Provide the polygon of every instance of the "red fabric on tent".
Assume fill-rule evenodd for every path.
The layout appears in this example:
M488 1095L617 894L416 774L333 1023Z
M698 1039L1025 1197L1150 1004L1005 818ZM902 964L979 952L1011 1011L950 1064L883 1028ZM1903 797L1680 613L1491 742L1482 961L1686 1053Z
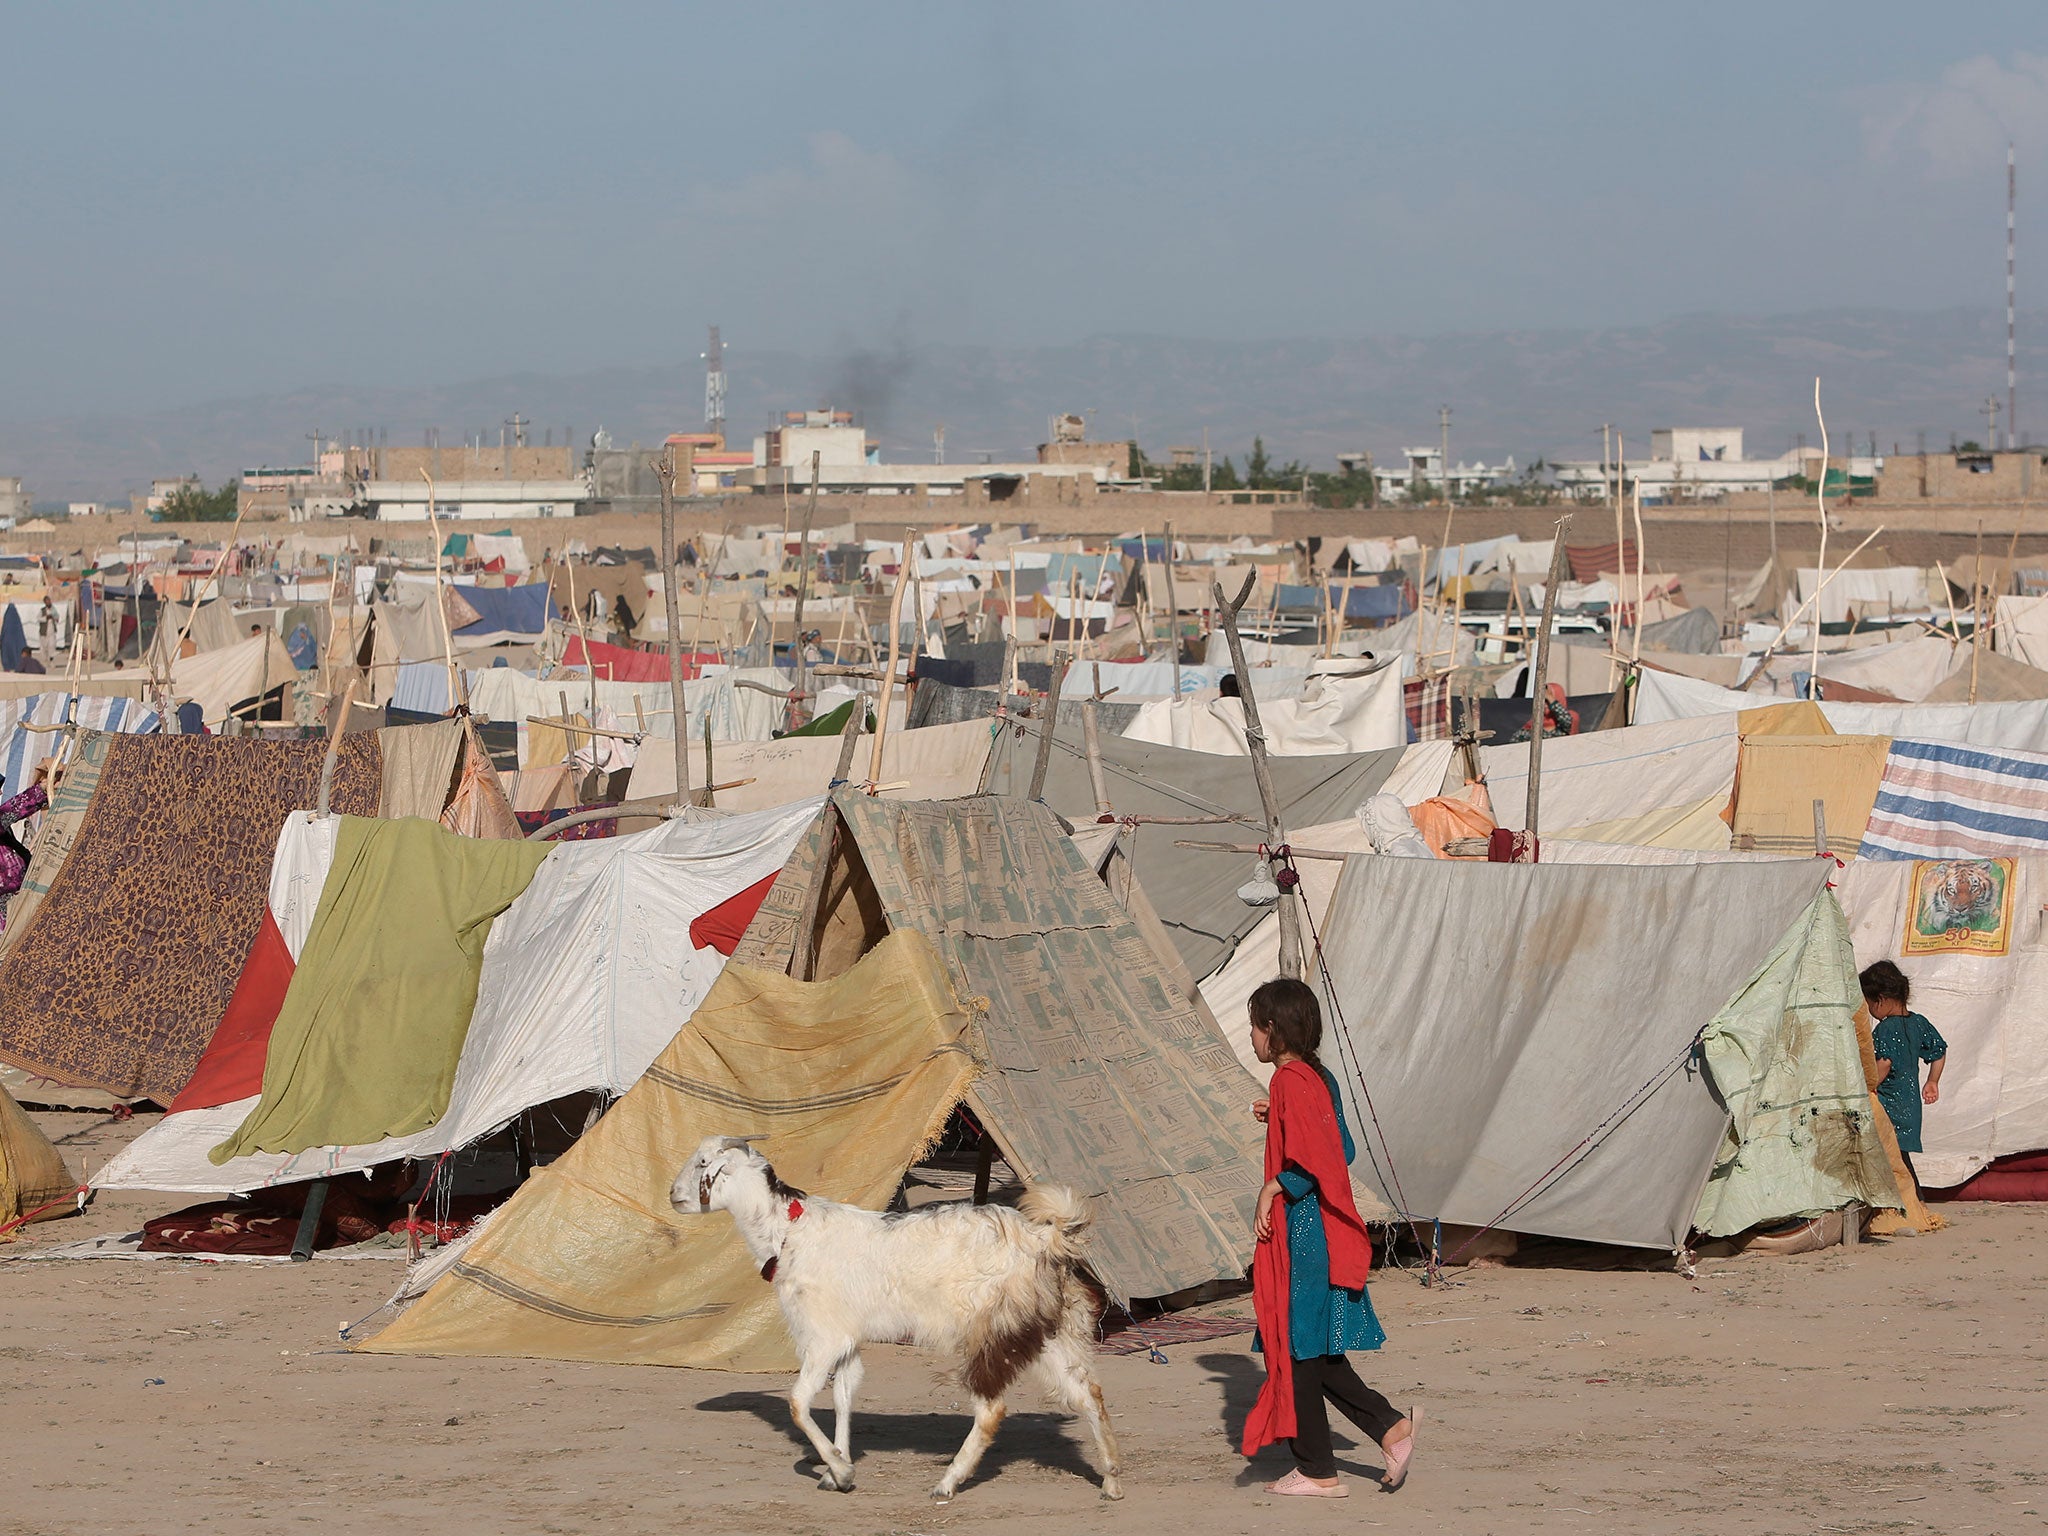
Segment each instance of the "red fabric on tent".
M1618 544L1613 542L1597 545L1566 545L1566 554L1572 580L1581 583L1596 581L1603 571L1633 576L1637 568L1639 548L1632 537Z
M727 956L732 955L780 872L765 877L694 919L690 925L689 936L695 948L710 947Z
M1964 1183L1951 1189L1923 1191L1928 1202L1967 1201L2022 1202L2048 1201L2048 1151L2036 1151L2000 1157Z
M590 663L600 679L627 682L665 683L671 680L666 652L641 651L598 641L588 644ZM719 662L722 657L714 653L685 653L683 674L686 681L695 680L701 675L702 664ZM585 643L580 635L569 638L564 657L564 665L577 666L585 664Z
M266 907L255 939L222 1018L188 1082L167 1109L172 1112L221 1106L260 1093L268 1041L296 966L271 911Z

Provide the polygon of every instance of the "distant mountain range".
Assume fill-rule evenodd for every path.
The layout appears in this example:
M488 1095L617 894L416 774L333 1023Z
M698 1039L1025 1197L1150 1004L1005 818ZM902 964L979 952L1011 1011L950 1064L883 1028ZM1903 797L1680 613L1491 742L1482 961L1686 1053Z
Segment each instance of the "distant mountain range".
M1653 426L1743 426L1752 456L1775 455L1799 437L1819 443L1811 396L1818 373L1832 442L1908 450L1985 436L1984 399L2004 396L2004 316L1989 309L1924 312L1841 310L1762 318L1696 315L1630 328L1230 342L1122 335L1037 347L906 345L829 355L735 351L730 359L729 434L742 444L782 410L829 405L857 411L890 460L928 459L941 422L949 460L1027 457L1057 412L1087 411L1096 438L1137 437L1152 458L1203 439L1240 462L1256 433L1274 456L1328 469L1339 452L1367 448L1384 461L1404 446L1438 441L1438 405L1450 405L1453 459L1596 458L1603 421L1623 429L1632 455L1647 451ZM621 367L570 375L523 374L432 387L409 384L311 385L288 393L191 405L139 415L0 422L0 475L20 474L36 503L122 498L155 476L196 471L213 483L248 465L300 462L310 431L383 430L391 443L420 443L431 426L446 446L480 435L495 445L504 419L523 415L533 442L606 428L619 444L701 428L703 377L695 360L672 367ZM2048 315L2022 316L2021 428L2048 427L2048 391L2030 395L2026 364Z

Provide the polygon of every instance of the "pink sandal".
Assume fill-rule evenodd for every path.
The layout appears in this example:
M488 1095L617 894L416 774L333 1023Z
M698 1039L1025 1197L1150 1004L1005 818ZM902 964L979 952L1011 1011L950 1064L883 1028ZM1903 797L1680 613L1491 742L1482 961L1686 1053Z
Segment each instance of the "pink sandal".
M1267 1486L1267 1492L1278 1495L1330 1498L1348 1498L1348 1488L1340 1481L1326 1486L1306 1476L1297 1468Z
M1388 1460L1382 1482L1383 1487L1388 1493L1398 1491L1404 1484L1412 1463L1416 1435L1423 1419L1423 1410L1418 1407L1411 1409L1407 1417L1410 1426L1408 1436L1393 1449L1383 1443L1382 1450Z

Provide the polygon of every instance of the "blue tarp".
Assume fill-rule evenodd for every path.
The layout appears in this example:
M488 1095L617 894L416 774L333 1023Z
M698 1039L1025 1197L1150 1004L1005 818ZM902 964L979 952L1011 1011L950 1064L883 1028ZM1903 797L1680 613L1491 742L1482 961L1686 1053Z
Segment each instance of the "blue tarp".
M539 636L545 632L547 622L557 615L546 584L537 582L510 588L461 586L458 594L480 614L479 620L454 631L457 636L479 636L502 632Z
M1347 618L1385 621L1403 616L1410 610L1405 600L1404 588L1399 585L1352 586L1347 601L1342 584L1332 584L1328 589L1328 602L1333 609L1342 605ZM1277 589L1277 607L1280 612L1321 613L1324 609L1324 594L1319 588L1303 585L1281 584Z
M1142 540L1132 539L1121 541L1120 552L1126 558L1147 560L1153 563L1166 563L1166 545L1164 539Z
M1347 618L1387 621L1402 617L1411 611L1404 585L1352 586L1347 600L1341 585L1333 585L1330 590L1332 605L1342 604Z

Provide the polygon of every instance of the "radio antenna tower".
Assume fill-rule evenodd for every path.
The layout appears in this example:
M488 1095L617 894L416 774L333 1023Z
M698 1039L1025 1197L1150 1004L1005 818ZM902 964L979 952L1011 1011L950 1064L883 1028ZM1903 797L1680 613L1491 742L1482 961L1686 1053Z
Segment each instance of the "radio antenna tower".
M2006 257L2007 321L2008 325L2007 354L2008 398L2006 416L2006 445L2009 451L2017 447L2016 417L2016 322L2015 289L2016 170L2014 145L2008 141L2008 200Z
M718 435L722 442L726 424L726 377L723 365L722 343L718 326L709 327L708 347L703 357L707 365L705 392L705 421L707 430Z

